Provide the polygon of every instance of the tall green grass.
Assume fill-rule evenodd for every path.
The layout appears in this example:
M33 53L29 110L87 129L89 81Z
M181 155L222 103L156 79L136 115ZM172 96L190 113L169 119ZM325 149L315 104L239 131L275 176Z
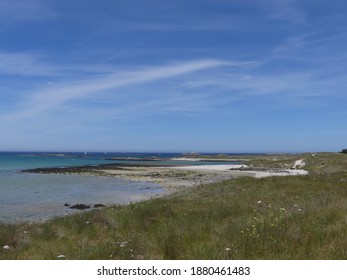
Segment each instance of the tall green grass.
M42 224L0 225L0 245L10 245L10 251L1 250L0 259L56 259L61 254L66 259L347 259L347 176L346 172L347 158L332 154L314 156L306 155L307 168L311 172L309 176L287 177L273 177L258 179L244 177L208 185L202 185L179 192L170 196L121 207L109 207L105 209L82 212L72 216L57 218ZM321 170L321 161L328 167L328 171Z

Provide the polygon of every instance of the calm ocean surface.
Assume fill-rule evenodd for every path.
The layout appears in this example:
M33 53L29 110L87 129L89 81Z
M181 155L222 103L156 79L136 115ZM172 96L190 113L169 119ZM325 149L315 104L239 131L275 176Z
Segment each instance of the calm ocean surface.
M46 153L0 153L0 222L12 222L45 220L54 216L59 216L77 212L64 206L65 202L71 205L80 203L89 204L96 204L100 203L108 205L117 204L124 204L137 201L164 192L162 188L152 183L128 181L116 178L75 175L57 175L43 174L21 173L21 169L90 165L117 163L153 164L153 162L143 161L134 162L125 160L115 161L104 160L107 158L118 157L125 158L149 158L154 157L163 159L159 164L212 164L210 163L184 162L165 160L175 157L179 158L180 154L126 154L122 153L112 154L90 153L56 153L52 154Z

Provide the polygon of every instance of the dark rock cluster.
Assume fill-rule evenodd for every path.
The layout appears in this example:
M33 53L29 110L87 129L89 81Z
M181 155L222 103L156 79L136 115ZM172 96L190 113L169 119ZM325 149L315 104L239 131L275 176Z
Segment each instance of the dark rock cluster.
M93 208L99 208L106 207L105 205L101 204L94 204L90 205L82 204L76 204L71 206L70 204L66 203L64 205L65 207L69 207L71 209L83 210L90 209L93 205Z

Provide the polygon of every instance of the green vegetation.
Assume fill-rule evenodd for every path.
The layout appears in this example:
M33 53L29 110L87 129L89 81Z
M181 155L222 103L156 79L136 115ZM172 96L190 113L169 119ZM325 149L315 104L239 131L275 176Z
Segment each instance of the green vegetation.
M84 212L72 216L57 218L43 224L0 224L0 259L56 259L60 254L65 259L347 259L347 158L341 154L321 154L290 155L255 157L247 163L259 168L272 168L292 165L295 160L305 159L306 164L305 169L310 171L310 175L293 177L272 177L260 179L244 177L208 185L203 185L176 193L170 196L121 207L112 207ZM2 250L3 245L9 245L9 250Z

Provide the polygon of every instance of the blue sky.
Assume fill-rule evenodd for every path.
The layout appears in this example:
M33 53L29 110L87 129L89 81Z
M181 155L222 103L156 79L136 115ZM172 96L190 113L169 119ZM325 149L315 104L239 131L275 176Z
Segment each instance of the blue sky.
M292 152L339 151L347 146L347 70L347 2L340 0L331 1L303 0L201 0L197 1L169 0L103 0L99 1L31 0L0 0L0 150L74 151L179 152Z

